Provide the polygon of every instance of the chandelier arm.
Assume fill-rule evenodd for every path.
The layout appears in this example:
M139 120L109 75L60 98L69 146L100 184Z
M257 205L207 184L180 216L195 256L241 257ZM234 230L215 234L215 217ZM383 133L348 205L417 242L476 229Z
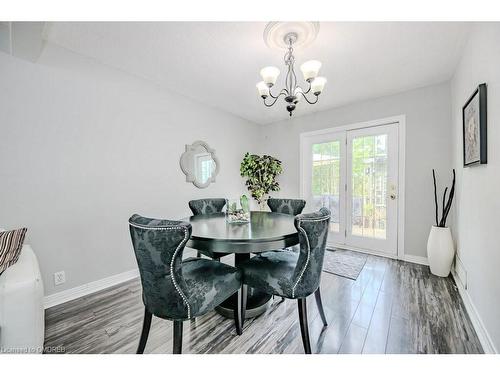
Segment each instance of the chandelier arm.
M295 89L298 87L296 73L295 73L293 65L291 67L291 71L293 75L293 87L291 92L294 93L295 93Z
M285 89L287 92L291 92L290 90L291 86L290 82L289 84L290 78L290 66L288 66L288 67L285 79Z
M314 101L310 101L304 93L301 93L301 94L304 98L309 104L316 104L318 102L319 96L320 95L316 95L316 100Z
M300 88L301 89L303 94L308 94L311 90L311 85L309 82L309 86L307 90L308 91L304 91L304 90L300 85L296 85L296 88Z
M311 90L312 84L311 86L311 81L308 82L308 87L307 91L303 91L304 94L308 94Z
M273 100L269 105L266 101L266 98L263 99L263 102L266 107L270 107L273 106L281 95L287 95L282 92L279 92L281 93L276 96L277 97L272 97L274 98L274 102Z
M288 95L288 93L287 89L283 88L277 96L272 95L271 91L269 89L269 96L273 98L273 99L277 99L279 96L283 94L284 95Z

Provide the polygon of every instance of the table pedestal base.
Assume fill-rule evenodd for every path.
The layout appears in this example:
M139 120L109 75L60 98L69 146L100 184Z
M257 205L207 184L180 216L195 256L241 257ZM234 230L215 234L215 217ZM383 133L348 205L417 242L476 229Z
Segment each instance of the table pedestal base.
M248 288L247 306L245 316L245 318L252 318L260 315L266 311L269 308L272 295L262 293L254 289ZM234 317L234 309L235 303L234 298L229 298L220 305L215 308L218 313L225 317L233 319Z
M270 302L272 296L261 292L252 288L248 288L247 293L247 303L246 307L245 318L252 318L260 315L268 309ZM234 319L234 308L236 303L235 298L229 298L220 305L215 308L216 311L222 315L228 318ZM244 254L235 253L235 265L236 267L241 263L249 259L250 259L250 253L242 253Z

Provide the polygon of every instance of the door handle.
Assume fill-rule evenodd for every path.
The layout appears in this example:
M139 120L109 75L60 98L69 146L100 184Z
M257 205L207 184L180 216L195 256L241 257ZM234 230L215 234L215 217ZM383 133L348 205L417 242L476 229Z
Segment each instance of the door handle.
M390 194L389 196L391 200L396 200L397 196L397 191L396 186L395 184L391 184L390 187Z

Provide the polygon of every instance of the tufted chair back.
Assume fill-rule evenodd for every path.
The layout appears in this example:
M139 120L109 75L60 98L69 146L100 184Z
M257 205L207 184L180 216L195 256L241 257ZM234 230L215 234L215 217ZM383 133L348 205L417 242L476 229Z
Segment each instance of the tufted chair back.
M328 234L330 217L330 211L326 208L321 208L319 211L308 214L297 215L295 218L295 226L299 234L300 250L298 261L294 273L294 284L292 290L292 298L300 298L305 297L315 292L319 286Z
M190 208L194 215L199 215L217 213L222 212L223 207L226 205L226 199L222 198L210 198L208 199L204 199L192 200L188 203Z
M287 199L269 198L267 203L272 212L287 214L295 216L301 214L305 206L306 201L301 199Z
M147 310L156 316L167 319L185 319L190 317L190 308L187 297L188 288L183 278L181 265L184 246L190 237L191 233L191 225L185 222L155 219L148 218L135 214L129 220L129 225L131 237L140 273L143 291L143 300Z

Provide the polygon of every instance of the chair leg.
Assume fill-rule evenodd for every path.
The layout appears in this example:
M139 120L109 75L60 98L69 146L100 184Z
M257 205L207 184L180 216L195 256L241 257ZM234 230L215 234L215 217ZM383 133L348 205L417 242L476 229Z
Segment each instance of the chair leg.
M247 285L243 284L242 283L240 299L241 303L241 330L243 330L244 324L245 323L246 309L248 293L248 289Z
M142 331L139 344L137 351L137 354L143 354L147 341L150 329L152 318L152 314L147 311L147 309L145 309Z
M306 298L298 298L298 305L299 319L304 350L306 354L312 354L309 334L307 316L307 307Z
M243 292L242 287L233 295L236 299L234 306L234 318L236 331L238 335L241 335L243 326L242 321L243 316L242 311L242 296Z
M315 292L315 297L317 306L324 326L327 326L328 324L325 313L323 307L320 290L319 286L318 288Z
M182 346L183 326L183 321L174 321L173 324L173 354L181 354L182 352Z

